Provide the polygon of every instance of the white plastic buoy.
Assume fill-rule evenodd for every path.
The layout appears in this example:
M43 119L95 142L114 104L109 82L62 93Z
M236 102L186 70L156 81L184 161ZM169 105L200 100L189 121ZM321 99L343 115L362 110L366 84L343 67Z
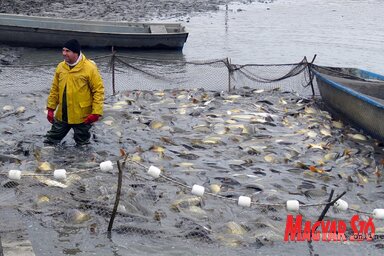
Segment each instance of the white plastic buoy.
M60 180L65 180L66 178L66 170L64 169L56 169L54 172L54 178Z
M14 107L11 105L5 105L3 108L4 111L10 111L14 110Z
M196 185L193 185L191 193L198 196L203 196L205 189L203 186L198 185L194 184Z
M295 200L288 200L286 204L286 207L288 211L293 212L298 212L300 207L299 201Z
M373 217L376 219L384 219L384 209L374 209L372 215L373 213Z
M339 210L344 211L346 211L348 208L348 203L345 201L341 199L339 199L334 203L334 207Z
M251 203L251 198L246 196L240 196L238 199L238 205L241 206L246 207L250 207Z
M100 163L100 167L101 171L112 171L113 169L113 163L109 160L107 161L103 161L105 162Z
M121 204L119 204L117 210L119 213L126 213L127 211L125 206Z
M21 178L21 171L19 170L10 170L8 174L8 178L11 179L16 180L20 180Z
M152 166L150 166L147 172L148 174L154 178L158 178L160 175L161 171L158 167Z

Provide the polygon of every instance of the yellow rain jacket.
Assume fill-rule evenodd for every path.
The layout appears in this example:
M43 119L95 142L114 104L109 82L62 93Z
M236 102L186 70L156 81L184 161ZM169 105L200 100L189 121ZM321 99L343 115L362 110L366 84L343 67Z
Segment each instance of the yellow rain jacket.
M56 110L55 118L62 122L62 104L64 90L66 86L66 95L68 122L70 124L82 124L89 114L103 115L104 91L104 87L102 79L96 65L93 61L89 60L82 53L82 58L78 64L71 69L65 61L61 62L57 66L47 102L47 107Z

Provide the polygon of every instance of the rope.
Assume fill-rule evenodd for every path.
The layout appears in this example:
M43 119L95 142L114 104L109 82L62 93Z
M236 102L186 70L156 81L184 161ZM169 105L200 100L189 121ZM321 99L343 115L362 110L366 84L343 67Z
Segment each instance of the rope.
M316 203L309 204L305 204L299 203L300 208L316 207L325 206L325 207L319 218L322 219L325 215L330 207L334 205L336 201L343 197L347 193L345 191L332 200L333 195L334 191L333 189L328 200L328 201ZM286 207L286 202L282 203L271 203L251 202L251 207L258 207L256 206L263 207ZM162 174L160 174L159 177L165 180L175 184L188 190L192 190L191 186L184 184L172 178ZM236 203L238 203L238 199L232 198L227 197L209 192L204 192L204 195L208 195L213 197ZM372 212L369 212L352 208L348 208L347 211L351 211L367 215L372 215ZM141 163L126 159L127 162L135 164L144 169L148 170L147 166Z
M161 173L159 177L160 177L179 186L187 189L191 191L192 187L188 185L186 185L172 178L162 174ZM287 203L277 203L271 204L273 203L268 203L252 202L253 207L254 206L273 207L285 207ZM238 203L238 200L234 198L230 198L220 195L209 192L204 192L204 194L217 198L219 198L225 200L234 202ZM300 207L314 207L327 205L330 203L326 202L322 202L324 203L304 204L300 204ZM137 165L145 169L148 169L148 167L138 162L137 162L129 160L126 161Z
M233 71L238 71L248 78L249 79L258 82L265 83L269 83L281 81L298 75L307 69L308 65L306 63L302 62L301 63L295 64L289 64L291 65L295 65L288 73L280 77L275 79L271 79L263 78L252 73L248 71L245 67L252 66L250 65L246 65L240 66L232 65L234 66ZM263 66L261 65L256 65L259 66ZM274 65L272 66L276 66L278 65Z
M148 58L136 57L126 55L122 55L118 54L120 55L116 55L116 57L124 58L128 59L144 61L151 62L161 62L170 63L175 64L173 63L183 64L202 65L210 65L218 63L226 63L226 59L216 59L204 61L183 61L179 60L163 59L153 59Z
M326 202L307 204L299 203L299 206L303 208L313 207L326 206L327 207L326 211L338 200L343 196L344 196L346 192L344 192L338 196L334 200ZM160 174L159 177L176 185L189 190L192 190L192 187L163 174ZM286 202L282 203L271 203L251 202L251 206L274 207L286 207ZM227 197L209 192L204 192L204 194L213 197L232 202L238 203L238 199ZM121 165L124 166L126 162L136 165L144 169L149 169L147 166L139 162L133 161L129 159L125 158ZM23 173L22 176L28 177L41 176L55 176L51 173ZM83 169L71 172L68 174L74 174L86 172L99 170L100 168L99 166L87 169ZM353 208L349 208L346 210L368 215L372 215L372 212L369 212ZM0 175L8 176L8 173L0 172ZM118 166L120 175L121 175L121 166ZM332 189L331 196L333 193Z
M368 212L356 209L352 208L348 208L349 210L355 212L363 214L370 215L372 214L372 212Z
M120 58L116 56L115 59L119 62L127 66L128 67L145 74L146 75L162 80L167 81L167 79L165 79L162 77L158 75L153 74L149 72L143 70L134 66L133 65L128 63Z

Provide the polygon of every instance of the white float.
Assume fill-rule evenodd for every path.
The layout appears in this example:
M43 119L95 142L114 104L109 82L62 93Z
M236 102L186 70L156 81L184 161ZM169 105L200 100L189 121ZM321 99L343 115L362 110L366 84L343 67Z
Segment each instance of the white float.
M299 201L295 200L288 200L286 203L286 207L288 211L293 212L298 212L300 207Z
M241 206L246 207L250 207L251 203L251 198L246 196L240 196L238 199L238 205Z
M373 213L373 217L376 219L384 219L384 209L374 209L372 215Z
M11 179L16 180L20 180L21 178L21 171L19 170L10 170L8 174L8 178Z
M56 169L54 172L54 178L60 180L65 180L66 178L66 170L64 169Z
M107 161L103 161L105 162L100 163L100 167L101 171L112 171L113 169L113 163L109 160Z
M345 201L341 199L339 199L334 203L334 207L339 210L344 211L346 211L348 208L348 203Z
M205 189L203 186L198 185L194 184L196 185L193 185L191 193L198 196L203 196Z
M158 167L152 166L150 166L147 172L148 174L154 178L158 178L160 175L161 171Z

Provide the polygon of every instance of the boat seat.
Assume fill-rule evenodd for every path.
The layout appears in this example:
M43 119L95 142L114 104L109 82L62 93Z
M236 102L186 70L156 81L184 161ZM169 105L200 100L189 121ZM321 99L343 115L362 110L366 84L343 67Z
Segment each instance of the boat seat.
M150 25L150 32L153 34L166 34L167 32L167 31L164 25Z

